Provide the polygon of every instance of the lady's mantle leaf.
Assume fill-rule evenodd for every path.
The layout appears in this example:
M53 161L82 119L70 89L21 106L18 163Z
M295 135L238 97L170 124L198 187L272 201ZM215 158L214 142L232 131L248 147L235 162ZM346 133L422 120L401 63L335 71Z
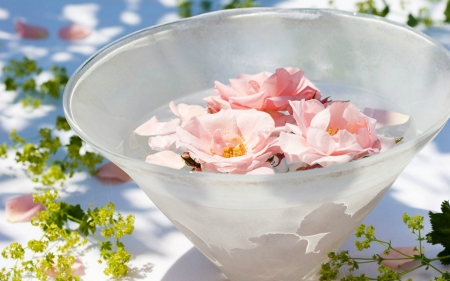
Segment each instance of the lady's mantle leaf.
M444 250L437 255L440 257L448 256L450 253L450 206L449 201L444 201L441 206L442 213L434 213L430 211L429 215L432 227L432 231L427 236L428 241L433 244L440 244L444 246ZM450 257L445 259L441 260L442 265L450 265Z

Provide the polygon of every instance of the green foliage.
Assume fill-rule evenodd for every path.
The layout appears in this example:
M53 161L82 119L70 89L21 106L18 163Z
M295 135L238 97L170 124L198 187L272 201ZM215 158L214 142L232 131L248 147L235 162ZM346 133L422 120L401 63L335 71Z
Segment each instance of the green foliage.
M256 7L256 6L253 0L231 0L229 3L224 5L223 8L224 9L228 9L245 8Z
M131 235L134 229L134 217L130 215L125 217L115 212L114 204L110 203L103 207L84 210L80 205L74 205L61 201L58 192L54 187L58 184L63 186L65 180L71 177L77 172L86 170L94 175L96 165L101 163L103 159L98 153L86 151L84 142L76 135L70 137L68 143L63 143L57 135L59 131L70 131L71 129L64 116L57 116L54 128L39 128L37 136L30 141L18 135L16 130L11 130L9 136L12 144L4 143L0 145L0 158L7 158L10 150L15 152L15 161L23 166L32 181L44 186L46 191L39 194L34 194L34 201L45 205L45 210L39 212L36 217L32 219L31 224L41 229L44 233L40 239L32 239L23 245L14 241L1 252L4 258L16 260L16 264L11 268L0 267L0 281L14 281L21 280L24 275L33 275L39 280L48 280L48 271L55 272L56 276L55 280L80 280L79 276L73 276L71 270L76 258L70 254L72 250L83 246L88 242L87 237L93 237L97 242L101 252L99 262L105 262L105 274L114 277L126 275L128 268L127 264L131 257L121 240L124 236ZM17 90L24 93L25 97L22 101L23 105L37 107L45 96L59 98L62 90L68 79L65 68L59 67L52 67L53 78L42 83L38 91L34 77L42 71L33 60L25 58L21 61L12 60L4 69L4 82L6 90Z
M3 82L7 91L18 91L23 97L21 101L24 107L38 108L41 104L41 100L47 96L58 99L68 80L66 69L62 67L53 66L50 70L53 76L53 78L43 83L38 87L36 80L36 75L39 75L42 71L42 69L38 67L36 61L30 59L25 57L21 60L11 60L8 65L3 68Z
M102 156L96 153L87 151L83 153L82 150L84 145L81 139L75 135L71 136L69 143L63 145L59 137L55 136L55 132L59 130L64 131L70 130L68 123L64 117L58 116L56 122L55 129L45 128L41 128L39 131L38 143L26 143L24 138L20 137L15 130L11 130L10 134L10 138L13 143L11 147L16 149L16 161L24 166L33 182L38 182L46 186L53 186L58 183L61 184L68 178L72 177L75 173L86 169L89 173L94 174L96 165L100 164L103 160ZM0 146L0 156L5 154ZM57 157L59 155L63 156Z
M427 239L429 243L433 244L441 244L445 249L439 253L438 256L441 260L442 264L446 265L450 265L450 206L449 201L444 201L441 206L442 213L437 213L429 212L430 221L432 226L432 231L427 235Z
M442 213L434 213L430 212L430 216L433 231L427 235L427 239L420 234L424 227L424 218L420 216L411 217L406 214L403 215L403 222L416 238L419 246L414 248L418 253L414 255L404 253L393 247L390 241L383 241L376 238L375 233L375 228L371 226L360 225L356 230L355 237L362 239L355 241L356 248L360 251L370 248L372 243L380 244L385 248L384 254L388 255L392 250L404 257L397 258L383 257L378 254L365 258L356 258L349 255L348 251L344 251L337 253L332 252L327 255L330 259L328 263L322 264L320 272L320 281L329 281L333 280L350 281L364 281L368 280L389 281L402 280L402 277L410 272L423 267L427 269L431 268L437 271L440 276L436 276L433 280L438 281L450 280L450 273L441 271L432 264L432 262L439 261L446 265L450 259L450 254L448 251L450 243L450 206L448 200L442 203ZM420 261L419 265L411 269L397 272L381 263L388 260ZM431 244L441 244L446 248L435 258L427 258L422 251L422 242L427 240ZM359 268L360 264L375 263L378 265L378 276L374 277L369 277L362 274L355 276L352 273ZM339 276L340 270L345 267L349 273L346 277ZM410 278L406 280L412 281Z
M383 0L383 5L385 6L381 9L377 9L376 5L375 0L367 0L365 1L356 3L356 6L359 13L363 13L370 14L382 17L385 17L390 11L390 6Z

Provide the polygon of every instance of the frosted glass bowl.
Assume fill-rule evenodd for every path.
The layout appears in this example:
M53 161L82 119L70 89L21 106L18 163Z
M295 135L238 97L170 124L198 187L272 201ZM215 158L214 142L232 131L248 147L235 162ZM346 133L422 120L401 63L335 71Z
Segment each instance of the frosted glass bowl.
M231 280L314 280L321 263L327 261L327 253L338 249L376 204L416 153L434 137L447 121L450 111L450 59L448 51L428 37L413 29L376 17L329 10L294 9L290 10L260 8L216 12L168 24L148 28L129 35L103 48L83 64L70 79L64 95L64 110L69 123L80 137L127 172L176 227ZM287 66L299 67L314 81L363 89L372 93L352 96L352 102L372 107L388 107L396 104L402 113L410 115L416 126L411 137L387 152L352 162L331 167L293 173L270 175L232 175L179 171L144 163L145 151L139 160L123 154L133 143L126 138L155 109L185 95L212 88L215 80L225 82L241 73L255 73Z

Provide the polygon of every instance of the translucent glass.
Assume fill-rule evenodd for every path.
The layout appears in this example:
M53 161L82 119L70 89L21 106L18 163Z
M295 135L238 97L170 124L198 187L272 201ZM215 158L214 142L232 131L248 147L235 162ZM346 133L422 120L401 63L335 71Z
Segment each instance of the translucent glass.
M256 280L313 280L321 263L327 260L327 253L338 249L375 205L416 153L436 135L448 119L450 111L450 56L444 48L416 30L375 17L328 10L246 9L216 12L177 22L145 29L125 37L102 49L77 70L70 80L64 96L64 109L69 122L79 136L128 173L168 218L214 263L233 281ZM384 153L349 163L321 169L285 174L249 176L186 172L152 165L124 156L125 139L149 112L174 99L210 88L215 80L225 82L241 73L255 73L288 66L299 67L313 80L359 88L375 93L376 97L399 105L416 122L417 136ZM371 101L365 95L352 102Z

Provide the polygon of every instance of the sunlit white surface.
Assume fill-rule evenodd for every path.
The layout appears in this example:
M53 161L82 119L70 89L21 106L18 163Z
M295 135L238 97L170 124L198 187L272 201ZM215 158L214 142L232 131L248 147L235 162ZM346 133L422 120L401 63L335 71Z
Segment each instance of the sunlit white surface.
M17 59L25 55L35 58L45 69L56 63L67 67L70 74L91 54L111 41L141 28L177 19L175 1L168 0L150 1L120 1L99 0L84 4L64 0L39 2L31 0L0 2L0 64L6 64L9 59ZM132 213L137 217L135 234L124 242L133 255L130 276L123 280L206 281L225 280L221 273L196 250L192 249L192 245L162 214L133 182L117 186L104 185L88 175L80 175L69 182L64 196L70 203L80 203L86 208L92 200L98 206L114 201L118 210L124 214ZM414 243L413 237L400 221L403 213L427 216L428 209L437 211L441 201L450 199L450 127L446 126L434 141L415 157L376 208L364 222L375 226L381 239L391 239L397 246L408 246ZM1 160L0 165L0 248L4 248L11 241L25 242L41 235L29 236L36 229L28 224L9 224L4 219L4 204L10 198L33 191L34 184L29 181L13 162ZM7 140L9 129L16 128L20 134L30 137L37 133L35 127L53 124L56 115L62 115L60 103L54 102L34 112L22 109L14 93L0 91L0 143ZM28 22L49 28L49 38L41 41L20 40L15 36L13 18L24 17ZM58 39L57 30L70 22L84 24L94 29L92 36L80 41L68 42ZM83 280L110 280L102 274L103 266L96 263L98 256L92 248L82 257L87 269ZM329 0L317 1L286 1L261 1L264 6L305 7L327 7ZM445 44L449 44L450 32L448 27L425 30L428 34ZM121 21L121 14L132 10L142 20L134 25ZM354 1L335 1L335 6L341 9L354 9ZM401 11L393 11L391 18L405 21L407 14ZM439 251L439 246L426 245L425 252L434 254ZM54 56L61 53L68 54L63 62L54 62ZM426 1L411 1L416 10ZM353 249L353 237L342 248ZM442 17L442 4L432 11ZM425 233L431 230L427 219ZM415 275L419 281L429 277ZM380 250L375 248L368 253L376 253ZM8 263L0 259L0 266Z

